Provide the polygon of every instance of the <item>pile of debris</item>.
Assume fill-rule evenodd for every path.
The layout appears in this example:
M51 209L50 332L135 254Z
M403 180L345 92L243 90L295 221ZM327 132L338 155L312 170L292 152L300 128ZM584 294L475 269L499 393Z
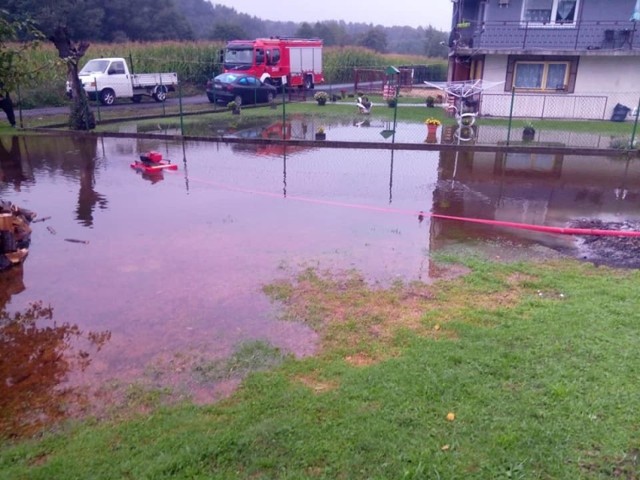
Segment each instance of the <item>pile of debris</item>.
M29 225L37 215L33 212L20 208L7 201L0 201L0 271L6 270L12 266L23 262L28 253L28 248L30 243L31 229Z
M605 265L618 268L627 268L636 269L640 268L640 237L594 235L577 237L577 246L580 257L597 265ZM568 225L573 228L580 228L600 230L640 231L640 224L632 221L609 222L598 219L579 219Z

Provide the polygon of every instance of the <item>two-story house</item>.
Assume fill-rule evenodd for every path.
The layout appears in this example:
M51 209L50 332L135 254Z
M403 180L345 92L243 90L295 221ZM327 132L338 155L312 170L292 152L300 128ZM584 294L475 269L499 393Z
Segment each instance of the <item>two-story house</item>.
M640 0L453 0L452 30L449 41L450 50L448 81L480 79L486 82L501 82L499 86L487 90L482 94L479 111L484 116L507 116L513 107L513 115L517 117L609 119L618 102L634 110L640 100L640 31L635 22L640 19Z

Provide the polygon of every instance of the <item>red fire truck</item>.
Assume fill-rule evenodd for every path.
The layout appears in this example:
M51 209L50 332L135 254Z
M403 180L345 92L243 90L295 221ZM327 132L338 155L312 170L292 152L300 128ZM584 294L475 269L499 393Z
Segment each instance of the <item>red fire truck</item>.
M314 85L324 82L322 59L322 39L305 39L282 37L272 37L252 40L237 40L229 41L221 54L221 60L224 72L239 72L251 74L259 78L264 82L277 86L287 85L313 89Z

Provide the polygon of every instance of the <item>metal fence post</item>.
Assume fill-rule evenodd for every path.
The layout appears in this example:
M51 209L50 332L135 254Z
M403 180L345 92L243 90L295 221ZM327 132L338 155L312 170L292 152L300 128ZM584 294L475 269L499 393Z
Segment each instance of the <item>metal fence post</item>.
M163 116L166 116L166 94L164 85L163 84L162 75L161 73L159 77L160 83L160 89L159 93L163 94L165 98L162 102Z
M183 114L182 93L182 82L178 80L178 93L179 99L178 97L179 103L180 121L181 135L184 136L184 118Z
M513 113L515 94L515 87L512 87L512 92L510 108L508 125L507 140L506 144L509 146L510 142L511 131L512 127Z
M635 141L635 137L637 132L638 121L640 113L640 100L639 98L638 105L636 111L633 129L631 138L629 146L630 148L634 148Z
M98 117L98 122L101 122L101 117L100 102L97 84L97 80L95 83L96 109L97 107ZM88 123L87 125L87 130L88 128ZM88 100L87 98L87 102L88 104Z
M285 92L286 78L285 76L282 80L282 119L282 140L285 140L286 118L286 94Z
M22 109L21 94L20 87L20 83L18 82L16 87L17 89L17 96L18 106L19 118L20 128L24 128L23 121Z

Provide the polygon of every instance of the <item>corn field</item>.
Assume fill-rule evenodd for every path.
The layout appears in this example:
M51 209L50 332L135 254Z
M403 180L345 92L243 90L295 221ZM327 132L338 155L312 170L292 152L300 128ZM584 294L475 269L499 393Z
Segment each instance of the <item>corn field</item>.
M86 59L101 57L125 57L135 73L152 72L177 72L182 88L202 91L208 79L221 72L218 53L225 45L221 42L212 42L174 42L91 44L85 56ZM65 104L64 98L66 75L66 67L52 44L44 44L34 50L27 52L24 57L30 77L20 88L20 98L24 108ZM439 75L446 75L446 63L442 60L437 60L418 56L382 54L360 47L332 47L324 49L323 65L326 83L340 83L353 81L354 68L382 68L392 65L415 64L425 65L430 64L440 68Z

